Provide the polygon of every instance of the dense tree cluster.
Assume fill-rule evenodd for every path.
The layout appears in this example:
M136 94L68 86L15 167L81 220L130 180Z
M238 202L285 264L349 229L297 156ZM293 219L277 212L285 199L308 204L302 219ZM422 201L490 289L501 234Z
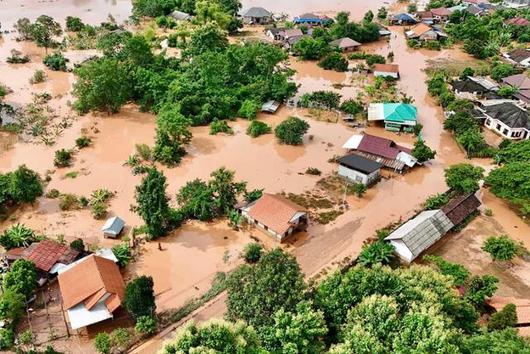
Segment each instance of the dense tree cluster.
M43 184L41 178L37 173L24 166L20 166L14 171L3 174L0 174L0 216L6 213L8 208L24 203L33 203L37 198L43 194Z
M461 163L450 166L445 171L445 180L448 187L453 191L460 194L473 193L479 189L479 183L483 176L484 168L465 163Z

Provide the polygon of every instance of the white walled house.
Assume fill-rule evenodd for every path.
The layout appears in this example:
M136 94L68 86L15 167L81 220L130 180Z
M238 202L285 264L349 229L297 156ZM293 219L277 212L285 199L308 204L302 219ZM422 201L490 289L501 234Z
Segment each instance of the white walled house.
M394 64L375 64L374 66L373 73L375 77L391 77L395 79L399 79L399 66Z
M504 103L494 104L486 106L482 109L486 117L484 124L487 128L497 133L507 139L516 140L523 140L530 139L530 115L526 109L522 108L511 102L502 102Z
M343 157L338 160L339 165L338 168L338 175L345 178L354 183L360 183L364 185L370 185L376 182L380 176L380 170L383 165L380 163L356 154L352 154Z

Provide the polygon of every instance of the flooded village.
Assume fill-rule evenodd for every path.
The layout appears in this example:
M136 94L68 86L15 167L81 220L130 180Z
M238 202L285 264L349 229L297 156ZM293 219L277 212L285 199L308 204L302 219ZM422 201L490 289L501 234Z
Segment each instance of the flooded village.
M132 0L0 1L0 242L1 248L0 351L31 353L189 353L197 351L256 353L389 353L393 352L530 353L530 145L529 82L530 2L521 0L342 1L201 0L197 1Z

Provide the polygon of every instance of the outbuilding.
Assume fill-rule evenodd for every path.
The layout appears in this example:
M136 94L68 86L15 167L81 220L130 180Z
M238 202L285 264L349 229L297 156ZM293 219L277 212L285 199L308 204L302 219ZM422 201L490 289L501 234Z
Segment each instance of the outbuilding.
M347 37L344 37L330 42L330 46L339 48L342 52L350 52L355 50L362 45L358 42L352 39Z
M360 183L364 185L370 185L376 182L380 176L380 170L383 165L380 163L356 154L351 154L343 157L338 160L339 165L338 168L338 175L345 178L354 183Z
M124 227L125 223L122 219L116 216L115 216L108 219L107 220L101 230L103 233L105 238L116 238L122 231Z
M399 66L395 64L375 64L373 70L373 72L374 76L379 77L390 77L396 79L400 78L399 77Z
M272 13L262 7L250 7L242 16L244 21L248 24L267 24L271 22L272 22Z

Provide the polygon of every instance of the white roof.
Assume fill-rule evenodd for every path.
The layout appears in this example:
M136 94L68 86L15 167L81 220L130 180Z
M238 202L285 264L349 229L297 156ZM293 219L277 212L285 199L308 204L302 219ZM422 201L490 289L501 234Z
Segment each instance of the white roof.
M72 308L67 311L70 324L72 329L77 329L112 318L114 316L108 310L107 306L105 304L106 297L102 297L102 298L90 311L85 307L84 303L81 303Z
M409 167L413 167L414 165L418 163L417 159L411 155L405 152L401 151L402 152L399 152L396 158L398 160L404 163Z
M498 90L499 86L498 84L484 77L473 77L469 76L468 78L473 81L477 83L485 88L489 90Z
M371 103L368 107L368 121L377 121L384 120L384 107L382 103Z
M124 227L125 223L122 219L116 216L115 216L108 219L107 219L105 223L101 229L103 232L111 234L118 235Z
M342 147L342 148L346 149L351 150L357 149L359 145L363 138L363 135L359 135L354 135L347 140Z

